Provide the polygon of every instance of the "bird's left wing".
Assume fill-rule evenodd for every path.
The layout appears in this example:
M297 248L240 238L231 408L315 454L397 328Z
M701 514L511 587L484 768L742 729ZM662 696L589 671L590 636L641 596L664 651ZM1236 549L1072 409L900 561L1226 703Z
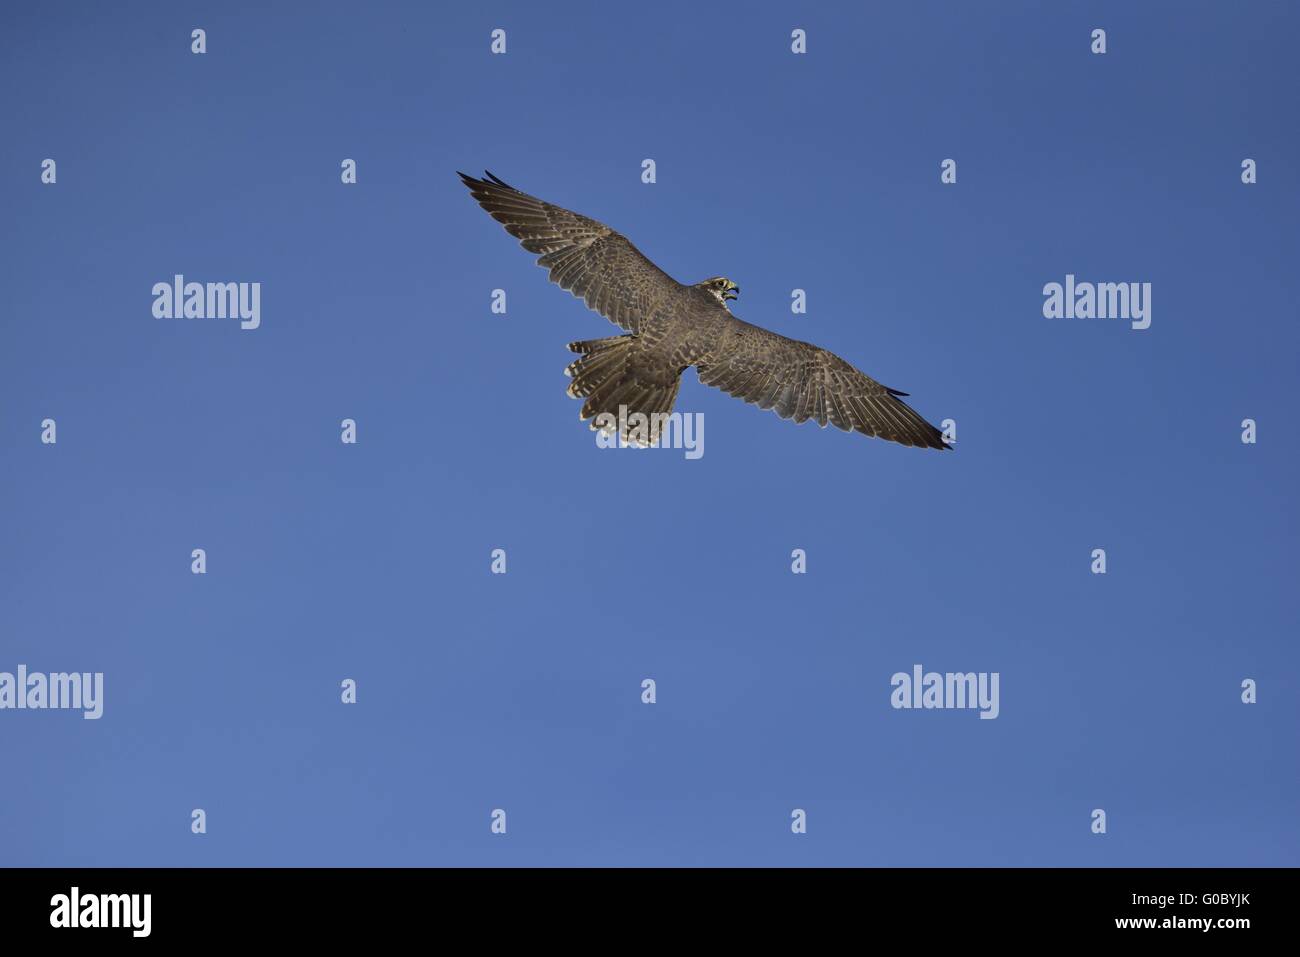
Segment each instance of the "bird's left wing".
M800 423L812 418L823 427L830 423L845 431L856 431L911 446L948 449L940 431L898 398L907 394L884 386L834 354L815 345L787 338L733 317L707 357L696 365L701 382Z
M538 264L548 269L551 280L586 302L587 306L630 332L638 332L659 306L669 301L680 285L648 259L626 237L598 221L547 202L514 189L488 172L482 180L458 173L476 201L531 253L539 254Z

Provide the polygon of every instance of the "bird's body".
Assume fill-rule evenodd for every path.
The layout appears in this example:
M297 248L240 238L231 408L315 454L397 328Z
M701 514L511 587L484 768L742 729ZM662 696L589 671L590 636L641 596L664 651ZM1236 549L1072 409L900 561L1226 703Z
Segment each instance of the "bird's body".
M597 221L517 191L489 173L481 180L461 174L461 178L479 204L548 269L552 280L629 334L571 343L568 348L583 355L565 370L572 378L568 394L585 400L580 415L594 424L628 420L628 414L642 413L651 424L648 440L653 442L676 399L682 372L695 365L701 381L801 424L809 419L912 446L947 449L940 432L897 397L906 394L885 387L827 350L762 329L732 315L727 304L739 293L736 284L721 276L690 285L681 284L658 268L622 235Z

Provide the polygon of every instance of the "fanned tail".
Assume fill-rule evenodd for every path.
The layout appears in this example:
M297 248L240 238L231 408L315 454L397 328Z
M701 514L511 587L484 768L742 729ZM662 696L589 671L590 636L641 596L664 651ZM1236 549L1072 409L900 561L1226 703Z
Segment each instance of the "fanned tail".
M617 430L623 440L632 444L647 445L656 443L671 411L680 385L680 371L642 361L636 335L625 335L570 343L568 349L583 355L564 370L572 379L567 391L571 397L586 399L579 414L583 420L592 419L590 428L611 433Z

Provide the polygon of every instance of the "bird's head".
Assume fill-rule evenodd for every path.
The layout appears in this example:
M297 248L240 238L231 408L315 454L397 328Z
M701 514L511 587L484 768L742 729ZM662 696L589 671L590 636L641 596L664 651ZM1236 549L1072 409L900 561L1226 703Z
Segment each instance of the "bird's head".
M710 278L698 283L697 287L701 288L713 296L725 307L727 302L739 298L739 286L727 278L718 276Z

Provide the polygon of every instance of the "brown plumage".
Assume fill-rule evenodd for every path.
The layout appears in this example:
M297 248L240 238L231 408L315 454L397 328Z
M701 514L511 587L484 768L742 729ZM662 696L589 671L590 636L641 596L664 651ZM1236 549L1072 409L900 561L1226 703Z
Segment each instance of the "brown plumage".
M477 202L548 269L552 280L630 334L569 344L569 348L583 356L565 370L572 378L569 395L584 399L580 417L594 420L605 412L619 419L619 409L646 414L652 424L651 441L657 440L660 420L654 414L671 412L685 368L696 366L701 381L800 424L807 419L917 447L948 449L939 431L899 398L907 394L883 386L837 356L809 343L793 340L733 317L726 305L739 291L733 282L719 276L688 286L677 282L652 263L622 235L599 222L518 191L488 172L483 180L459 174Z

